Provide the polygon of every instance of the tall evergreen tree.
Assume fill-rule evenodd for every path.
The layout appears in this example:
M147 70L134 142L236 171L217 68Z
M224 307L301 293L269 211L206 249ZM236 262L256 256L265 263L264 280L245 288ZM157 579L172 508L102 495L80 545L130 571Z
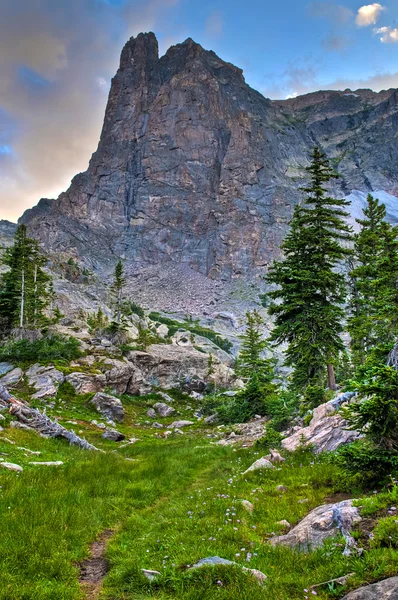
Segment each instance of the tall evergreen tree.
M351 338L350 342L352 358L354 365L364 364L366 354L376 342L376 330L377 314L380 310L378 296L380 285L379 281L381 276L385 279L386 273L382 275L381 270L382 268L384 272L386 255L390 253L389 244L386 239L390 233L390 227L385 223L386 211L384 204L380 204L370 193L367 197L367 205L363 210L364 218L356 221L362 228L354 237L354 249L353 254L350 258L349 283L350 289L350 316L347 323L347 328Z
M322 383L327 371L328 385L331 389L335 388L334 365L339 354L344 348L340 335L343 329L344 311L342 307L346 294L345 278L337 268L341 262L349 253L346 243L351 239L351 229L345 221L347 214L343 208L349 204L346 200L329 197L325 184L337 176L331 168L325 154L316 146L311 156L312 162L306 169L310 177L310 183L302 189L307 195L303 204L295 208L290 230L282 246L285 257L283 261L275 261L266 279L271 284L277 285L278 289L268 293L272 300L269 313L275 316L275 326L270 339L276 343L287 343L286 363L293 367L293 384L302 390L309 384Z
M391 343L396 341L398 333L398 228L392 226L388 223L383 223L382 238L383 250L377 261L378 276L375 282L375 318L374 335L375 341L378 345Z
M274 378L274 361L271 359L264 358L263 354L269 347L268 343L263 337L263 332L262 330L264 322L260 314L256 310L246 313L246 329L244 334L240 335L241 343L240 351L237 362L236 370L237 374L245 380L250 380L255 374L261 383L270 383Z
M124 275L124 269L122 261L119 259L114 270L113 283L111 288L114 295L114 306L115 304L114 320L117 326L121 325L123 314L123 292L126 281Z
M17 328L37 328L43 325L45 318L44 311L48 304L50 277L42 270L47 260L40 252L38 242L28 237L26 228L23 224L18 227L14 240L14 245L6 250L3 260L8 269L2 278L0 290L0 317L6 329Z

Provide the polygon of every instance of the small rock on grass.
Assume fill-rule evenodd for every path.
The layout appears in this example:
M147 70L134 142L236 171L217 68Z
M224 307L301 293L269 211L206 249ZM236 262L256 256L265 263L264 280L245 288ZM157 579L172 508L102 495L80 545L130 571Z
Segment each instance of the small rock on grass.
M241 503L244 509L249 512L252 513L254 509L254 507L252 503L250 501L246 500L242 500Z
M146 569L141 569L141 573L150 581L152 581L157 577L161 575L161 574L159 571Z
M276 487L276 491L279 491L277 492L283 493L287 491L287 487L283 485L279 485Z
M112 441L117 442L121 441L125 439L125 435L118 431L114 429L109 429L103 433L101 437L108 440Z
M278 521L277 524L284 528L289 529L291 528L291 525L287 520L283 519L285 520Z
M35 461L33 462L29 462L30 465L39 466L60 466L64 464L62 461L45 461L37 462L39 461Z
M243 475L249 472L257 470L265 469L274 468L274 467L270 461L264 457L262 457L253 463L243 474Z
M199 568L210 565L216 565L220 564L225 565L231 565L242 566L237 563L217 556L208 557L199 561L192 566L191 569ZM260 584L264 583L267 578L265 574L260 571L256 569L252 569L245 567L241 567L243 571L247 572L253 575L257 580Z
M17 464L6 462L2 462L1 461L0 466L12 471L17 472L21 472L23 471L23 467Z
M185 420L178 420L180 421L175 421L170 425L168 427L169 429L173 428L175 429L179 429L183 427L189 426L195 424L191 421Z

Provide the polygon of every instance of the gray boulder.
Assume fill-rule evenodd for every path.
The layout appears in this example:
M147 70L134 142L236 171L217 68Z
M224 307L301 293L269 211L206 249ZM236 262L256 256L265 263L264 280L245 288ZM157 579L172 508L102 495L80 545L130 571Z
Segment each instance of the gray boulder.
M21 369L19 368L14 368L2 377L1 380L2 385L6 386L7 387L12 387L18 384L21 379L22 379L23 373Z
M78 394L93 393L99 392L106 388L106 379L104 375L96 375L92 376L85 373L78 372L74 372L66 376L66 380L73 386L75 390Z
M244 471L243 475L253 471L267 469L273 469L274 467L272 463L267 459L267 458L263 457L256 461L245 471Z
M327 504L320 506L313 510L288 533L285 535L272 537L269 541L273 546L282 545L296 548L300 550L307 551L320 547L327 538L336 536L340 533L345 536L361 519L358 508L353 506L353 500L347 500L334 504Z
M146 415L151 418L156 418L157 416L157 415L156 411L152 408L151 408L147 411Z
M398 600L398 577L395 576L370 585L364 586L347 594L342 600Z
M346 429L347 423L340 414L333 414L342 404L350 399L352 395L343 394L332 400L317 407L313 412L313 417L308 427L299 428L291 435L282 441L282 447L289 451L293 451L297 449L302 442L303 436L306 440L306 445L312 444L317 454L323 451L333 451L345 444L350 443L360 438L360 433Z
M14 369L14 365L10 364L12 363L4 362L0 362L0 377L6 374L10 371Z
M121 441L125 439L125 435L118 431L114 429L108 429L103 433L101 437L107 440L117 442Z
M170 416L175 413L175 409L171 407L165 403L156 403L153 407L154 410L162 417L166 417Z
M121 401L117 398L108 394L101 392L97 392L90 402L90 403L94 405L97 411L107 418L115 421L122 422L124 419L124 410Z
M238 424L234 425L234 436L230 435L227 439L220 440L219 444L224 446L231 445L235 445L239 444L243 447L249 447L253 445L256 440L257 440L264 436L267 420L266 416L262 418L254 419L248 423Z
M28 382L28 384L36 390L32 397L35 399L42 399L54 397L56 396L58 387L65 379L64 374L52 366L43 366L36 364L26 371L26 375Z

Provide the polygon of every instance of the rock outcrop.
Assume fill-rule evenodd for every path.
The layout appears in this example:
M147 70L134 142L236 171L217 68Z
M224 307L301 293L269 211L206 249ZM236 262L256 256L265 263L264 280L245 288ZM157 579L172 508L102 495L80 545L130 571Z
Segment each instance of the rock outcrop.
M344 535L351 530L353 526L361 520L358 508L353 506L352 500L345 500L335 504L325 504L313 510L296 526L286 535L276 536L270 539L271 545L282 545L296 548L301 550L306 551L320 547L327 538L337 536L340 532Z
M364 586L347 594L342 600L396 600L398 597L398 577L392 577L370 585Z
M360 204L366 191L383 190L393 202L398 192L398 144L395 132L398 112L398 91L393 89L376 94L370 90L320 92L285 101L270 101L247 85L240 69L222 60L190 39L171 48L160 59L155 35L149 32L130 39L122 51L119 70L113 80L98 149L92 156L87 172L76 175L69 189L55 201L43 199L22 217L32 234L41 240L47 251L74 256L91 268L109 272L119 257L124 258L135 296L173 307L178 296L181 306L197 293L217 301L217 287L208 287L208 281L235 282L240 279L255 280L277 254L294 206L298 202L309 153L316 143L324 148L341 175L332 192L344 197L357 190L356 202Z
M342 394L330 401L317 407L313 412L313 417L308 427L297 427L293 434L285 438L282 442L282 446L285 450L292 451L296 450L304 439L306 445L312 445L316 453L327 451L331 452L343 445L357 440L360 436L358 432L346 429L347 423L340 414L336 413L341 404L348 401L353 395L354 394Z

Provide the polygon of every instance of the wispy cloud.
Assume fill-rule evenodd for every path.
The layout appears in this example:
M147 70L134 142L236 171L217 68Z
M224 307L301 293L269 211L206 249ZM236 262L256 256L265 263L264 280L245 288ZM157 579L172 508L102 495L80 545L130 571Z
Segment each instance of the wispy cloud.
M382 43L398 43L398 28L384 27L382 27L375 30L375 34L379 34L380 35L380 39Z
M163 23L167 23L166 14L179 0L127 0L119 1L67 0L23 2L12 0L0 0L0 218L16 219L25 209L34 204L43 196L54 197L68 186L73 175L87 167L88 161L98 142L110 81L115 72L122 46L129 37L156 27L162 32Z
M387 9L379 3L372 3L374 4L365 5L359 8L356 17L356 24L360 27L364 27L374 25L376 24L380 17L382 12Z
M324 18L334 23L339 25L344 24L353 19L354 15L353 11L342 5L329 3L331 2L315 1L317 2L312 2L309 6L309 10L310 14L314 17L320 18Z
M350 89L354 91L358 89L370 89L377 92L393 88L398 88L398 72L382 72L376 73L368 78L360 79L352 79L344 78L332 80L328 82L322 82L320 76L321 70L310 68L302 69L295 73L286 72L284 81L278 86L273 85L262 89L261 91L264 95L273 99L280 99L313 92L320 90L342 90Z

